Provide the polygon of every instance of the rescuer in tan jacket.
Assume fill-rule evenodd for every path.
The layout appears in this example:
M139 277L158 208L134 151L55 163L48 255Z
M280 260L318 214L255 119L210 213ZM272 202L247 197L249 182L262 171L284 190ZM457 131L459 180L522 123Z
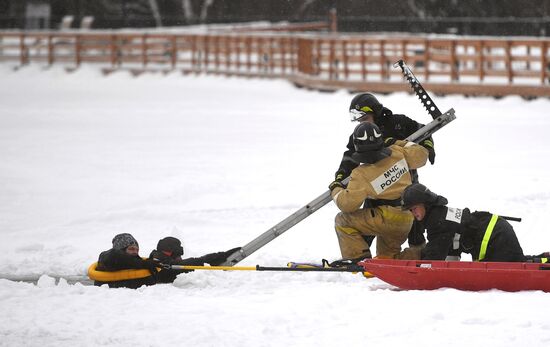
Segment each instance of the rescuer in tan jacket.
M361 235L375 235L377 239L377 258L419 259L418 250L407 249L401 253L401 246L405 241L413 223L413 215L408 211L403 211L400 207L400 197L404 189L412 183L411 179L410 170L424 166L428 157L428 150L420 145L410 142L400 140L388 147L384 147L384 142L380 130L375 124L366 122L358 125L355 129L353 135L353 140L356 151L351 158L362 164L351 172L350 179L347 187L340 185L332 186L331 194L337 206L342 212L338 213L335 219L335 227L343 259L369 258L371 254L369 246ZM367 207L361 208L366 199L368 202Z

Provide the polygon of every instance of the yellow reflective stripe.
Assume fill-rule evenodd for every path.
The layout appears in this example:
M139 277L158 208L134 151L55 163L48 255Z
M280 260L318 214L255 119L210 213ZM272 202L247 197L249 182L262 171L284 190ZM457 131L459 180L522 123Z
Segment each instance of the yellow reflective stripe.
M375 112L368 106L364 106L360 108L360 111L367 112Z
M479 254L478 261L483 260L485 257L488 244L490 238L495 225L498 219L498 215L494 214L493 214L485 232L481 245L480 251Z
M384 219L384 223L390 222L393 223L407 223L412 222L414 218L412 214L407 211L403 211L399 209L395 208L390 209L390 208L383 206L379 208L379 209L383 219Z
M335 226L336 230L349 235L359 233L356 229L349 227Z
M433 142L429 140L425 140L421 143L425 146L428 146L433 148Z

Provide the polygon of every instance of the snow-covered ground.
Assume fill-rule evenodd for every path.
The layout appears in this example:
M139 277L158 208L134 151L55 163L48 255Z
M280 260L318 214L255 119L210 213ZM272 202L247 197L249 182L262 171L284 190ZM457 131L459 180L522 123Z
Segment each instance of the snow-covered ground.
M60 69L43 70L33 66L14 71L6 65L0 66L0 272L1 276L84 275L88 265L110 246L113 235L129 231L140 241L142 255L147 255L159 238L171 235L184 239L187 257L242 246L326 190L354 125L348 119L347 108L353 95L343 92L329 94L298 89L284 81L198 76L147 74L137 77L121 72L106 76L87 66L69 74ZM550 345L549 294L541 292L510 293L493 291L475 293L446 289L431 291L400 291L382 281L348 273L196 272L180 276L175 283L132 290L103 288L73 284L43 276L37 284L0 280L0 346L149 346L166 345L209 346L383 346L546 346ZM550 146L548 140L550 100L526 101L516 97L500 98L434 97L442 111L455 107L458 119L436 134L437 164L420 170L421 181L450 200L450 205L522 217L523 221L514 225L526 254L550 250L550 231L547 226L550 207ZM340 258L332 220L338 209L331 203L241 263L245 265L285 266L287 261L315 261ZM405 113L421 122L430 120L415 96L403 94L379 95L381 101L396 112Z

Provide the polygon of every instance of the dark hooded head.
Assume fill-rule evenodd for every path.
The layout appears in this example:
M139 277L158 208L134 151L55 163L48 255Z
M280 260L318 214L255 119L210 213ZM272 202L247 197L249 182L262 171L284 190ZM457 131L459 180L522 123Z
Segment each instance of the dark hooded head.
M363 163L372 164L391 155L391 149L384 147L384 143L381 132L376 124L367 122L363 122L356 126L353 135L353 141L356 152L352 154L352 159L358 162Z
M402 196L402 210L408 210L413 206L419 204L424 204L428 208L432 206L443 206L448 203L447 199L430 191L427 187L419 183L415 183L410 185L403 191Z
M372 113L375 121L382 116L383 105L379 102L375 96L370 93L363 93L355 96L352 100L349 109L351 121L355 121L359 120L363 117L370 113Z
M123 233L115 236L112 241L113 247L114 249L121 250L125 250L128 246L135 245L139 247L139 245L137 241L131 234L127 233Z
M170 253L170 256L174 258L182 256L184 253L184 251L180 240L174 237L166 237L158 241L157 247L157 251Z

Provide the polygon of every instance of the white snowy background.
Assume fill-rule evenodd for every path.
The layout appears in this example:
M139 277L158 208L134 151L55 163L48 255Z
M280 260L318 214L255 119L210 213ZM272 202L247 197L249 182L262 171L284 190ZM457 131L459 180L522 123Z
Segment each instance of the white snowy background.
M550 346L550 294L539 292L463 292L451 289L428 291L401 291L381 281L347 273L299 273L198 271L178 277L175 283L130 290L70 284L48 276L82 276L101 251L109 249L113 235L128 231L140 241L141 255L147 256L159 238L171 235L184 240L186 256L196 256L244 245L325 191L332 179L354 125L349 121L347 109L352 96L346 92L328 93L299 89L284 81L169 74L146 74L136 77L122 71L104 77L95 67L84 67L71 74L59 68L25 67L15 72L10 65L0 65L0 278L41 277L37 284L0 279L0 346L427 346ZM548 222L550 207L549 157L550 101L544 98L528 101L513 96L500 99L432 95L442 111L455 107L457 119L434 136L437 150L436 164L419 170L421 181L450 200L448 205L522 217L524 221L513 224L526 254L550 250ZM340 258L332 222L337 208L331 203L241 263L241 265L285 266L288 261L316 261ZM378 95L382 103L423 123L431 120L413 94Z

